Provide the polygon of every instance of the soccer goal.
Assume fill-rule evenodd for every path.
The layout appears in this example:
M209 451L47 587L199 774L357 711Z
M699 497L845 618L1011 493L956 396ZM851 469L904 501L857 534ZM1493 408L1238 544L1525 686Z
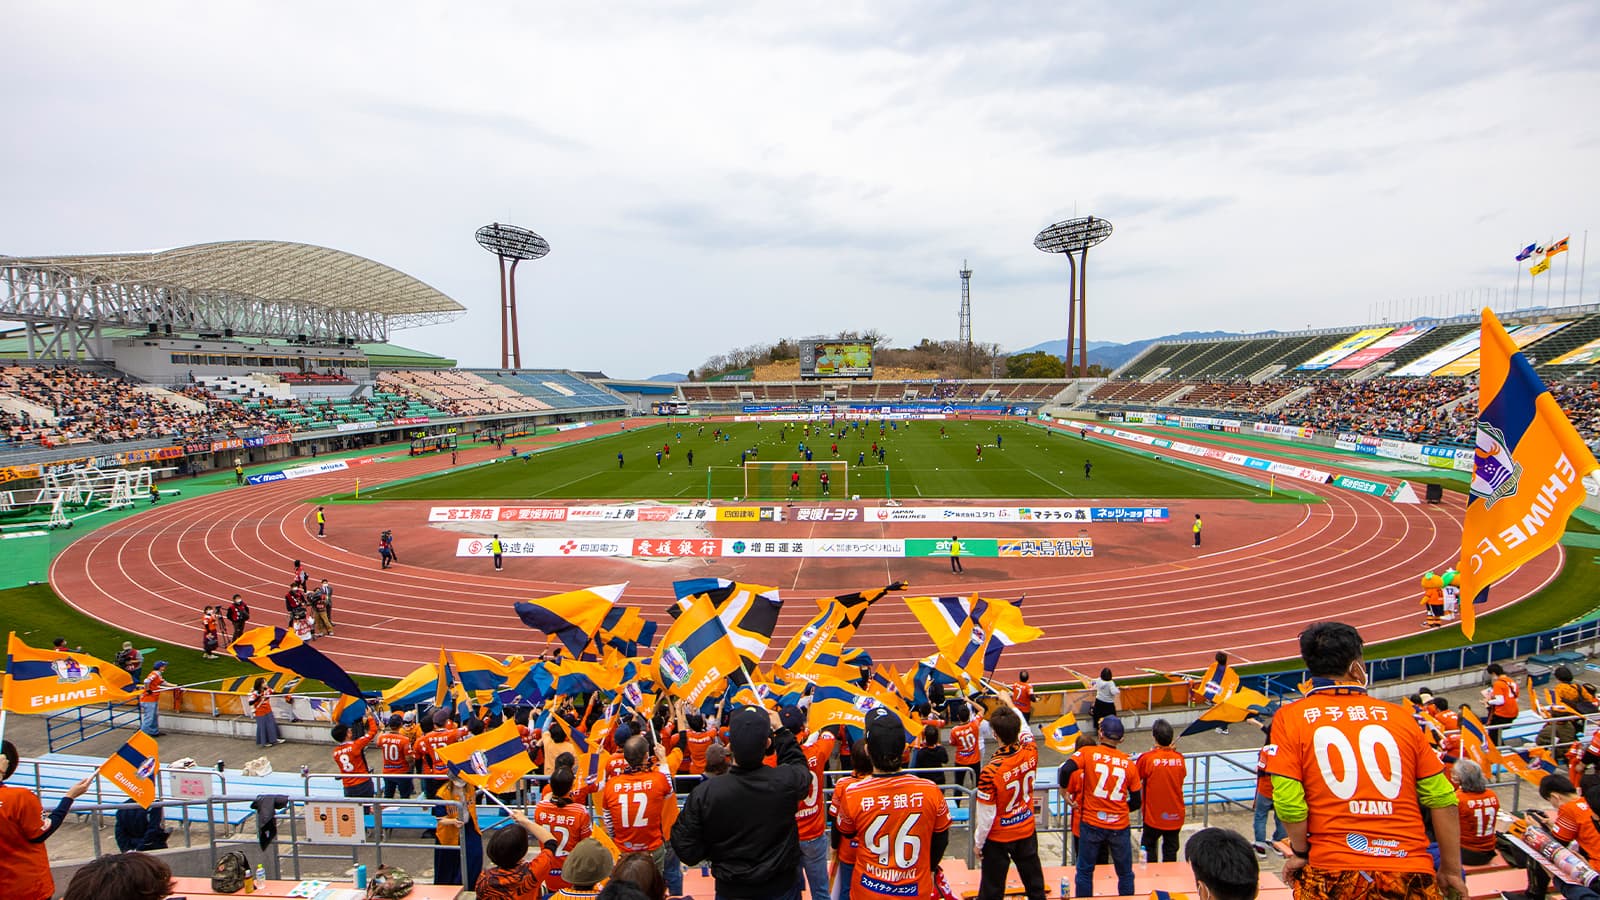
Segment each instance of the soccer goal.
M741 467L715 467L721 471L708 472L708 495L720 499L730 499L735 496L745 500L781 501L787 499L817 500L825 498L848 500L851 495L850 465L845 461L789 462L748 461Z

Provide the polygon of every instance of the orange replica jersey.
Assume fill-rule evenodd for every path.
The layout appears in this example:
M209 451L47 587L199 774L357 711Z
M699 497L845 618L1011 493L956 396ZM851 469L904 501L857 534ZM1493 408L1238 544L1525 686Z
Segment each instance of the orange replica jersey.
M544 881L545 888L553 892L570 886L561 876L561 870L567 856L576 844L592 834L592 820L588 809L580 803L570 802L560 805L547 798L536 805L531 818L551 831L557 845L554 852L555 862Z
M1157 747L1140 755L1136 760L1135 767L1143 784L1142 812L1145 824L1161 830L1177 830L1183 826L1185 819L1183 787L1187 772L1186 761L1182 755L1170 747Z
M955 750L955 764L960 765L977 765L981 760L981 745L979 731L980 723L975 720L952 727L950 735L950 741Z
M858 842L850 900L885 900L889 898L933 896L931 846L933 833L947 831L952 820L938 786L910 774L873 775L852 786L840 804L837 826L842 836L854 836Z
M363 753L373 739L372 733L362 737L339 744L333 749L332 754L336 767L341 774L345 776L341 779L344 785L354 787L369 780L363 776L371 773Z
M706 751L716 738L715 730L698 731L688 730L684 732L688 761L688 773L693 774L703 774L706 766Z
M1486 790L1478 793L1467 793L1458 790L1458 809L1460 820L1460 839L1462 849L1484 852L1494 851L1496 844L1496 821L1500 807L1498 797L1491 791Z
M1120 750L1100 745L1092 745L1077 750L1072 757L1084 776L1081 807L1082 821L1107 830L1126 829L1129 825L1129 798L1132 792L1140 790L1142 785L1140 777L1130 758Z
M827 766L835 748L836 740L831 733L822 732L802 748L812 777L810 788L797 810L796 817L800 841L805 841L819 837L825 832L826 816L823 801Z
M1308 812L1310 864L1328 870L1433 872L1417 789L1418 781L1441 773L1444 768L1408 710L1398 705L1370 698L1360 687L1313 688L1311 694L1280 709L1274 720L1267 770L1270 775L1293 778L1303 785Z
M1008 842L1026 838L1036 833L1033 809L1033 788L1036 777L1038 757L1034 741L1024 740L1015 752L1005 753L997 751L980 773L977 783L976 801L995 807L995 816L988 835L989 840Z
M1564 843L1570 843L1574 838L1578 841L1583 854L1591 860L1600 859L1600 832L1596 828L1593 815L1589 806L1584 800L1578 799L1562 805L1551 822L1550 832L1558 840Z
M1514 682L1507 676L1502 675L1497 677L1492 686L1492 699L1499 699L1499 704L1491 703L1490 709L1493 715L1500 718L1515 718L1520 712L1517 699L1518 690Z
M1084 774L1081 769L1075 771L1069 776L1066 790L1071 803L1071 829L1074 836L1079 836L1083 810L1083 793Z
M375 739L382 759L382 773L387 774L409 773L412 756L412 743L402 735L390 732L380 733Z
M1258 753L1258 760L1256 768L1257 776L1257 795L1270 799L1273 795L1273 788L1271 779L1267 772L1267 765L1273 749L1273 745L1264 745Z
M601 808L608 830L621 852L652 851L664 844L664 808L667 803L677 804L670 780L660 770L626 773L608 779L600 792Z
M841 804L851 788L866 781L868 776L859 776L852 773L841 777L835 783L828 805L828 814L837 822ZM854 864L859 843L854 836L842 837L836 852L839 864Z
M1031 712L1032 688L1031 683L1023 682L1018 682L1011 685L1013 703L1018 711L1026 718Z
M465 728L453 730L435 730L424 735L415 742L412 757L423 762L423 774L447 775L447 766L437 757L435 751L439 748L466 737L467 732Z

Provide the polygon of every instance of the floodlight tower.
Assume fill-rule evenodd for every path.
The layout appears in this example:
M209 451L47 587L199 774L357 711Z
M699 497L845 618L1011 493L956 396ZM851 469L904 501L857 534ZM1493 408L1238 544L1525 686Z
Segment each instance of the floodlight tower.
M476 239L480 246L497 256L500 273L500 302L502 347L501 368L520 369L520 347L517 318L515 283L516 266L521 261L541 258L549 253L551 247L541 236L526 228L498 223L494 223L477 229Z
M959 273L961 280L961 303L959 315L959 328L958 341L961 345L970 365L972 354L970 283L972 272L964 259L962 269Z
M1112 234L1112 225L1106 220L1089 216L1062 221L1049 226L1039 232L1034 241L1034 246L1043 252L1065 254L1069 262L1069 305L1067 346L1064 360L1067 377L1071 377L1073 350L1077 346L1079 378L1087 373L1086 303L1086 261L1088 248L1102 242Z

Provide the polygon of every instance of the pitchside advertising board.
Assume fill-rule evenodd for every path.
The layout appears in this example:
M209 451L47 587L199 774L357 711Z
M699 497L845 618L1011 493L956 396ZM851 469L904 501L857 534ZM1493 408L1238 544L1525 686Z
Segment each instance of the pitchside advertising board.
M868 522L958 522L964 524L980 524L988 522L1164 522L1169 520L1169 509L1163 507L905 507L876 506L864 508L863 517Z
M967 524L1034 522L1120 522L1161 523L1169 521L1169 508L1137 506L1103 507L1066 507L1010 506L1006 507L890 506L861 507L845 505L783 507L767 506L675 507L669 506L623 505L619 506L548 506L532 507L464 506L432 507L429 512L428 523L489 523L512 522L539 523L590 522L781 522L787 519L802 522L952 522Z
M872 345L859 342L802 340L799 347L801 377L870 377L873 373Z
M829 538L773 539L750 537L722 538L562 538L501 539L503 555L513 557L596 557L646 559L713 558L930 558L950 556L950 539ZM1094 555L1092 538L1080 537L1025 537L961 540L960 557L1007 558L1090 558ZM458 540L457 557L486 558L492 555L488 538L464 538Z
M693 522L764 522L784 520L784 508L771 506L689 506L620 505L616 506L549 506L527 507L475 506L432 507L427 518L430 523L465 522Z

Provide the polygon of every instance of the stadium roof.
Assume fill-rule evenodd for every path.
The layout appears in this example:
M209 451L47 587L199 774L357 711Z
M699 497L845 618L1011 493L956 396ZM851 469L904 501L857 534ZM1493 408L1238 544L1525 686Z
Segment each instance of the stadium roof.
M236 298L266 302L296 302L333 309L390 316L407 316L463 312L464 307L443 293L412 276L375 261L343 251L296 242L245 240L200 244L153 252L13 258L0 256L2 265L49 268L101 281L158 288L177 288L196 293L226 293Z

